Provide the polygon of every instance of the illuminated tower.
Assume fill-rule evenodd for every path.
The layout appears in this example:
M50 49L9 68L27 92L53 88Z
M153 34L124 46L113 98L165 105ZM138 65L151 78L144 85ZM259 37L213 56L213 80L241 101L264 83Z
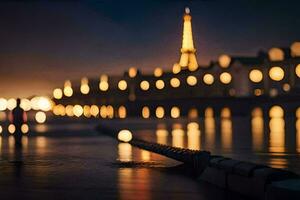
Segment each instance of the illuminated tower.
M192 18L190 14L190 10L187 6L187 8L185 8L185 13L183 18L184 22L183 31L183 36L181 52L181 57L179 63L179 65L183 68L189 67L187 68L191 71L193 71L197 70L198 66L197 60L195 55L196 49L195 50L193 40L192 27L191 20Z

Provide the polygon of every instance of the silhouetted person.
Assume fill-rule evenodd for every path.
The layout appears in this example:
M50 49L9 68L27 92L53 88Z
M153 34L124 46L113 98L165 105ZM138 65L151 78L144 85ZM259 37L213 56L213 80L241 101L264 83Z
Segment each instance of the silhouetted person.
M22 145L21 138L22 140L22 133L21 128L24 123L26 123L27 119L27 117L26 113L20 106L21 101L18 97L16 107L12 110L10 118L12 124L14 124L15 128L14 139L15 137L15 147L21 147Z

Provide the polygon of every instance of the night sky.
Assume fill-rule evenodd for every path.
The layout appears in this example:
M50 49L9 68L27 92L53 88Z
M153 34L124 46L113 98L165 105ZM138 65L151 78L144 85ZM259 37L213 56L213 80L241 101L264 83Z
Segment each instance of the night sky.
M101 73L120 74L131 66L135 66L146 72L152 71L156 67L171 68L173 64L179 60L179 52L182 34L182 17L185 6L189 6L191 10L195 45L197 49L199 63L204 64L224 53L232 55L255 55L260 48L266 50L272 47L289 47L292 42L300 39L300 18L299 9L300 5L297 1L253 0L244 1L216 0L203 0L187 1L181 0L123 1L72 1L16 1L0 2L0 97L24 97L36 94L40 95L51 94L53 87L62 87L64 79L78 79L83 76L98 77Z

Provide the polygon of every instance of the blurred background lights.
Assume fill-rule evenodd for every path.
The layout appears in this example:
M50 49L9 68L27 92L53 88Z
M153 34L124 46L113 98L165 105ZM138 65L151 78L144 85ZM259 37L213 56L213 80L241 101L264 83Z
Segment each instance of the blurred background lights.
M219 65L223 68L228 68L231 62L231 57L227 55L223 54L225 55L221 55L219 58Z
M150 85L148 81L145 80L140 83L140 88L145 91L149 89Z
M298 78L300 78L300 64L298 64L295 69L295 72Z
M197 78L194 76L188 76L186 80L188 84L188 85L193 86L195 86L197 83Z
M269 55L269 59L272 61L280 61L284 60L284 53L282 49L278 48L271 48L268 53Z
M284 77L284 71L281 67L275 66L276 67L272 67L269 71L269 75L272 80L277 81L281 81Z
M14 134L16 130L16 129L15 125L11 124L8 126L8 131L10 134Z
M294 42L291 46L291 55L294 57L300 57L300 42Z
M71 81L70 80L66 80L64 84L64 95L68 97L71 97L73 95L73 91Z
M57 88L53 90L53 97L56 99L61 99L63 95L63 91L59 88Z
M260 70L256 69L252 69L254 70L251 70L249 74L249 78L252 82L257 83L261 82L263 78L263 74Z
M118 88L123 91L127 89L127 82L124 80L120 80L118 84Z
M231 82L232 78L231 74L227 72L222 72L224 73L221 73L220 77L220 81L224 84L229 84Z
M0 111L3 111L7 109L7 100L3 98L0 98Z
M40 111L38 112L37 112L35 116L35 120L39 123L44 123L46 120L46 114L44 112Z
M157 67L158 68L155 68L154 72L154 76L157 77L161 77L163 73L163 70L161 68Z
M180 85L180 80L177 78L172 78L170 81L171 86L174 88L178 88Z
M121 130L120 132L119 130L118 136L118 140L124 142L130 142L132 139L132 133L128 130Z
M128 74L130 78L132 78L136 77L137 73L137 69L134 67L130 67L128 71Z
M27 124L23 124L21 127L21 131L24 135L25 134L29 132L29 126Z
M181 66L177 63L176 62L173 66L172 71L174 74L178 74L181 70Z
M160 90L164 88L165 86L165 84L163 80L157 80L155 84L156 88Z
M81 83L80 90L82 94L88 94L90 90L90 88L88 84L89 83L88 78L85 77L81 79Z
M214 82L214 78L212 74L205 74L203 77L203 82L208 85L212 85Z
M27 99L21 99L20 107L23 109L25 110L23 111L27 111L31 110L31 101Z
M10 98L7 102L7 109L12 110L16 107L16 102L17 104L16 99L11 98L11 100Z
M145 119L150 117L150 111L149 107L145 106L142 108L142 117L145 118Z
M80 117L83 113L83 110L82 106L78 105L75 105L73 108L73 112L76 117Z
M174 118L179 118L180 116L180 109L177 107L172 107L171 110L171 117Z
M154 113L156 113L156 117L159 118L163 118L165 114L164 108L160 106L156 108L156 112Z

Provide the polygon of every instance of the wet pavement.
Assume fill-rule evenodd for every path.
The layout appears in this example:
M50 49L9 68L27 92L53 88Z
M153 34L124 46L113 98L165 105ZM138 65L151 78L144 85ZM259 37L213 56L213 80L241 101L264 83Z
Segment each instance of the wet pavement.
M96 136L90 135L86 136L51 137L43 136L23 137L23 146L21 151L14 148L14 137L1 137L0 185L0 195L1 199L168 199L241 199L238 197L227 193L211 185L204 183L198 181L173 170L168 169L181 163L159 155L135 148L128 144L122 143L117 143L114 139L104 136Z

